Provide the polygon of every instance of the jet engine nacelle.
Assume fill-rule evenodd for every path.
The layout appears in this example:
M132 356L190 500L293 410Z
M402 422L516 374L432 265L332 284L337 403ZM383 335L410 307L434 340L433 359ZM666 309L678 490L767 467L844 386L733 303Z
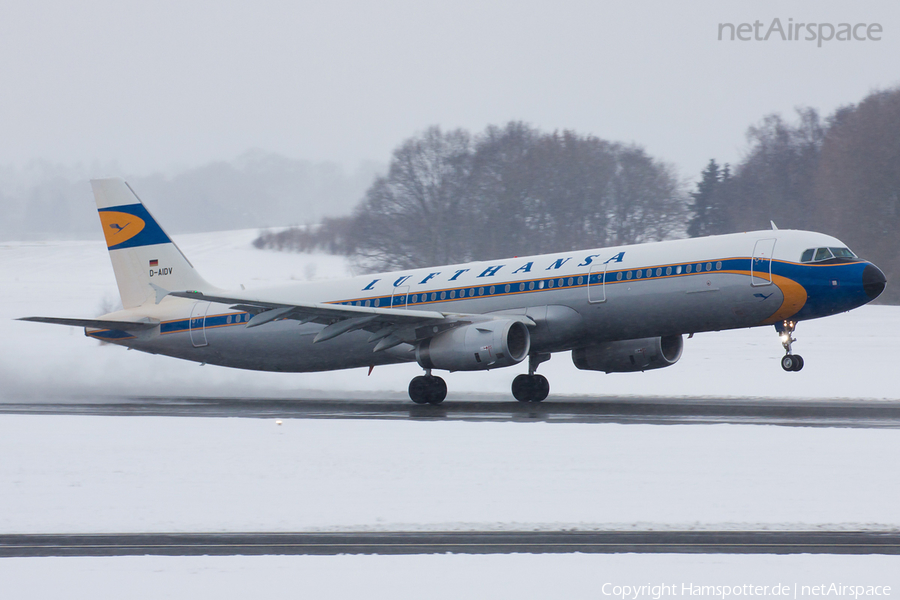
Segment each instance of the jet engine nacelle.
M681 335L609 342L573 350L572 355L573 361L577 369L603 371L607 373L643 371L671 366L680 359L683 349L683 339Z
M510 366L518 363L528 356L530 348L530 334L526 325L518 320L495 320L460 327L441 333L421 342L416 349L416 358L419 365L426 369L436 368L452 371L469 371Z

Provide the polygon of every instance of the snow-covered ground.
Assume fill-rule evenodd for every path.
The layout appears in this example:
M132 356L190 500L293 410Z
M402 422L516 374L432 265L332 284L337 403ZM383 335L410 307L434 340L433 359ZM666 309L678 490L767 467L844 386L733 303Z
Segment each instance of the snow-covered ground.
M1 399L29 397L36 399L48 395L151 394L253 395L295 397L374 392L405 397L406 385L421 370L413 364L377 368L370 378L364 368L335 373L291 374L245 372L138 353L85 338L80 329L13 321L17 317L34 315L88 317L113 309L119 299L104 243L92 242L0 243L0 336L4 341L0 363ZM798 398L900 398L895 366L900 362L900 307L872 306L829 318L799 324L794 349L806 359L802 373L783 373L777 361L784 352L772 327L701 334L685 342L684 358L673 367L640 374L606 374L575 370L567 353L558 355L539 369L551 380L551 393L592 395L793 397ZM342 257L261 251L250 246L255 230L179 236L175 239L198 270L213 283L228 288L251 287L289 281L339 277L349 275L349 267ZM508 394L510 381L524 366L486 372L446 374L450 397L467 392Z
M896 475L900 430L717 425L698 426L346 420L250 419L4 415L0 419L0 531L11 533L69 532L558 529L900 529L900 479Z
M900 525L900 485L892 462L900 449L900 431L885 430L807 429L743 426L652 426L287 420L280 428L271 421L199 419L3 416L0 421L0 530L10 532L220 530L290 530L342 528L697 527L895 528ZM415 364L380 368L369 378L363 369L334 374L279 374L236 371L132 352L85 338L79 329L13 321L24 315L93 316L115 301L116 288L102 241L0 245L2 398L8 401L64 394L208 394L277 396L372 393L404 395L408 379L419 371ZM900 398L895 369L900 359L900 307L865 307L848 314L801 324L797 336L808 366L800 373L783 373L778 364L780 345L771 328L699 335L688 341L683 360L671 368L639 374L611 375L577 371L565 355L542 366L556 392L591 395L758 396ZM345 275L349 267L339 257L258 251L250 245L254 231L186 235L177 240L200 271L223 286L270 284L275 281ZM453 394L469 391L506 393L516 368L446 376Z
M395 600L410 599L458 600L468 598L500 600L509 599L624 600L611 594L616 586L668 585L678 593L659 596L649 593L627 597L633 600L693 599L682 586L720 586L734 596L745 596L749 586L787 586L789 599L813 600L803 587L836 584L859 586L891 586L891 592L877 600L895 597L900 589L900 556L643 555L516 555L496 556L438 555L420 556L246 557L145 557L33 559L0 559L0 578L5 598L119 600L216 598L220 600L253 598L280 599L290 598ZM709 594L710 600L722 599L721 594Z
M900 431L724 425L685 426L397 421L216 419L0 415L0 532L208 531L370 529L651 529L900 529L900 478L895 477ZM898 586L899 558L876 556L721 556L635 555L400 556L0 559L3 597L384 597L597 598L603 584L688 583L707 585L835 583ZM88 339L77 329L13 321L22 315L93 316L115 308L117 292L103 242L0 243L0 401L39 400L47 395L198 394L236 396L404 395L408 380L420 370L414 365L378 368L370 378L363 369L334 374L277 374L242 372L131 352ZM687 341L683 360L672 368L640 374L614 375L577 371L564 354L541 366L556 393L602 395L706 396L899 399L895 368L900 358L900 307L865 307L851 313L799 325L795 349L807 359L802 373L783 373L779 367L780 343L771 328L699 335ZM225 287L344 276L349 268L340 257L263 252L250 247L255 231L180 236L176 239L196 267L211 281ZM509 382L521 368L445 376L453 395L467 392L508 393Z

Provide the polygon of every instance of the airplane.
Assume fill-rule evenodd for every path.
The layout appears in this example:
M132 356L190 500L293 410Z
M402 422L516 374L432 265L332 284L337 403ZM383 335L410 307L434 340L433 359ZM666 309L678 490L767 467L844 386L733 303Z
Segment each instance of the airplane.
M535 370L554 353L570 351L576 368L604 372L635 372L668 367L680 360L685 334L774 325L785 351L780 367L792 373L803 369L804 359L791 351L798 322L848 311L878 298L887 282L880 268L856 256L842 241L822 233L776 229L676 240L475 262L252 290L226 291L209 284L195 269L122 178L90 181L124 309L95 318L24 317L20 320L84 327L86 336L141 351L227 367L278 372L311 372L416 362L425 370L408 384L409 399L418 404L440 404L447 395L446 382L433 371L476 371L526 364L528 370L512 379L512 395L521 402L541 402L549 396L549 381Z

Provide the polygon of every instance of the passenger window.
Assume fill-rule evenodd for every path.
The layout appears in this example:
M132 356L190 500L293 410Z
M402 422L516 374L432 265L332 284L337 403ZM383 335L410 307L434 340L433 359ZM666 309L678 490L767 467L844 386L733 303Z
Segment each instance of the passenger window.
M801 257L800 262L805 263L811 262L813 259L813 255L816 249L808 249L803 252Z
M817 248L815 255L815 261L822 261L827 259L832 258L832 254L828 248Z

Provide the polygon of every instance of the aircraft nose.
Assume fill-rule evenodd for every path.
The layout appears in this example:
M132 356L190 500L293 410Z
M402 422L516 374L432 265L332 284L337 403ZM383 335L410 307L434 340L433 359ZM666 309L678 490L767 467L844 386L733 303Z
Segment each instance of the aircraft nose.
M863 271L862 278L863 289L870 299L873 300L879 296L884 290L886 283L886 279L884 274L879 268L872 264L868 264Z

